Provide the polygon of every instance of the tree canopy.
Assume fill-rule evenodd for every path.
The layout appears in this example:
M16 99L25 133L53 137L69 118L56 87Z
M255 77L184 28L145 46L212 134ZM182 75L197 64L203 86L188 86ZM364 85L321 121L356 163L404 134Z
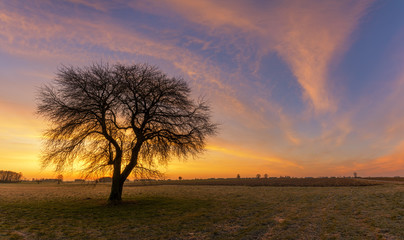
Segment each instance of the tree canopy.
M208 136L216 134L217 125L212 123L208 104L202 99L196 101L191 98L191 90L185 80L181 78L169 77L156 67L145 64L123 65L94 64L86 67L61 67L53 83L41 88L38 97L38 113L50 121L50 127L44 132L43 166L54 165L56 171L62 171L67 167L78 161L84 164L86 173L105 173L112 172L113 180L110 197L110 201L120 201L121 197L123 184L130 174L157 174L156 166L167 163L173 155L182 158L202 152Z

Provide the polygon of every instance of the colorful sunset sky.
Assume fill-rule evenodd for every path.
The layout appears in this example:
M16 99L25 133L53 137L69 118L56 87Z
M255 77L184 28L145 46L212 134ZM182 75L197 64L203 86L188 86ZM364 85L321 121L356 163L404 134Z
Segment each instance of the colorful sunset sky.
M47 0L17 1L0 0L0 169L22 172L26 178L55 177L52 167L42 171L40 163L41 136L48 123L36 114L37 96L40 87L51 82L62 65L83 66L101 62L130 64L145 63L158 66L170 76L181 76L189 82L195 98L204 95L212 107L213 120L221 125L217 136L208 139L205 153L194 159L179 161L175 159L164 169L167 178L199 178L222 177L253 177L258 173L273 177L286 176L300 177L311 176L352 176L355 171L360 176L404 176L404 1L396 0L375 1L263 0L202 0L116 1L80 0L58 1ZM65 178L76 178L78 173L71 171L66 173Z

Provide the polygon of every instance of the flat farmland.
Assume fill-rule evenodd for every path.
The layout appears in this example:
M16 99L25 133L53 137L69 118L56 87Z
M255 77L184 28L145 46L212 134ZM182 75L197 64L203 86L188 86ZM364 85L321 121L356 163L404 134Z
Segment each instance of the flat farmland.
M395 178L383 178L382 180L376 179L365 179L357 178L359 179L349 178L239 178L241 179L233 178L228 178L226 179L204 179L182 180L175 180L153 181L137 181L133 183L128 184L129 186L148 185L211 185L216 186L220 185L227 186L276 186L299 187L334 187L357 186L366 186L377 185L385 182L385 179L391 179L395 180ZM402 178L397 178L399 183Z
M404 185L392 183L364 186L347 186L339 187L322 185L322 187L304 186L229 186L208 184L154 185L146 186L131 184L124 187L123 200L122 205L108 205L106 201L110 188L109 184L49 184L19 183L17 184L0 184L0 239L404 239Z

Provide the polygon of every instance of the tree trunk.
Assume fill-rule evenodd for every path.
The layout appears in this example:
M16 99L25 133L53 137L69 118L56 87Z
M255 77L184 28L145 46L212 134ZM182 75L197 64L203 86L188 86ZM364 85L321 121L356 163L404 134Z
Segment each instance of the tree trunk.
M122 181L120 161L115 160L114 167L113 175L112 179L111 192L109 198L109 202L113 204L117 204L121 202L122 200L122 193L123 185L124 181Z
M114 176L112 180L111 191L109 198L109 202L113 204L119 204L122 200L122 196L123 182L125 181L121 181L120 176L116 177Z
M109 203L114 204L119 204L122 200L122 192L124 183L133 169L137 164L137 158L143 141L138 141L136 145L132 151L132 156L130 162L125 168L121 175L121 153L116 153L119 154L119 159L117 155L115 162L114 163L114 168L112 181L111 192L109 198Z

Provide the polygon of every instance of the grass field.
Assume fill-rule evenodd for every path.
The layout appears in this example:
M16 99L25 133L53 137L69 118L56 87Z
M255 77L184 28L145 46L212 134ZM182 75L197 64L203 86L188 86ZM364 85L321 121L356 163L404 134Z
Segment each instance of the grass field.
M356 186L365 186L376 185L381 184L381 180L375 179L371 179L337 178L239 178L241 179L233 178L222 179L204 179L182 180L177 180L149 181L136 181L129 184L130 186L133 185L137 186L140 185L205 185L211 185L218 186L216 185L231 186L278 186L301 187L329 187ZM401 180L403 178L396 178ZM385 178L384 180L390 178Z
M211 186L179 185L138 186L124 187L124 203L116 206L107 205L106 201L109 191L109 186L105 184L91 185L69 184L45 184L22 183L18 184L0 184L0 239L404 239L404 184L388 184L369 186L325 187Z

